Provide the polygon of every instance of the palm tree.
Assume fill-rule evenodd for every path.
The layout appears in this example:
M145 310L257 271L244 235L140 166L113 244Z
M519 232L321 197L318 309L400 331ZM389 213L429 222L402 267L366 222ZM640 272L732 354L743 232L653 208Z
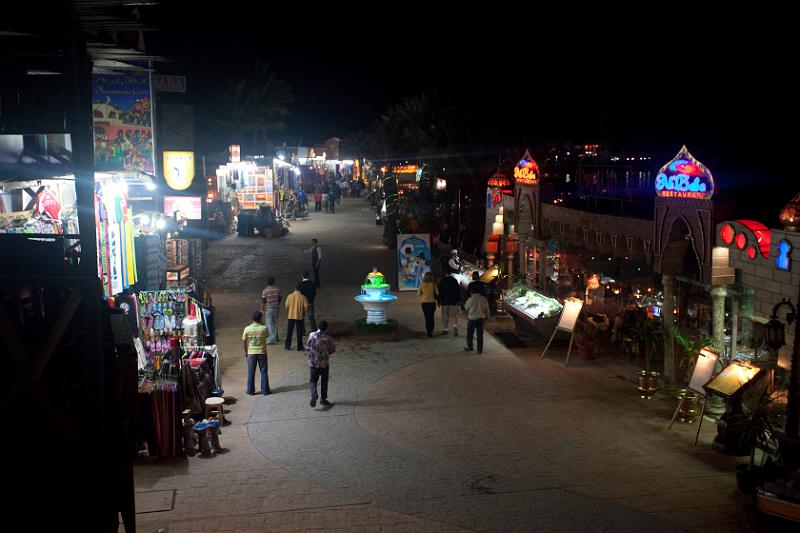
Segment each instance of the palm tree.
M449 145L452 135L452 122L451 117L454 107L441 98L436 91L428 91L408 98L403 102L392 107L382 116L380 121L389 129L395 129L402 143L402 148L421 159L437 155Z
M287 82L278 76L268 63L259 59L245 74L229 76L215 89L214 98L209 107L209 117L222 134L227 136L233 142L241 142L247 139L257 144L260 136L269 132L283 129L285 125L281 120L289 115L289 107L294 101L291 88Z

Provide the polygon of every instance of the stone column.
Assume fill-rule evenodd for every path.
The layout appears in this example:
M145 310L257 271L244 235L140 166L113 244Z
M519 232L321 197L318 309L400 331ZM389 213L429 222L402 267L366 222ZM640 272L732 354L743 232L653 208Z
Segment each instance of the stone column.
M719 286L711 288L711 294L713 306L712 323L712 333L713 343L715 347L721 354L725 353L724 331L725 329L725 301L727 293L727 289L723 286Z
M675 381L677 365L675 349L675 322L674 311L676 291L676 281L674 276L670 274L665 274L661 276L664 293L664 302L662 310L662 319L665 335L664 358L664 378L667 383L672 383Z
M741 343L746 346L751 346L753 340L752 336L753 328L753 323L752 319L754 310L754 299L755 291L751 288L743 288L741 295L741 333L742 331Z

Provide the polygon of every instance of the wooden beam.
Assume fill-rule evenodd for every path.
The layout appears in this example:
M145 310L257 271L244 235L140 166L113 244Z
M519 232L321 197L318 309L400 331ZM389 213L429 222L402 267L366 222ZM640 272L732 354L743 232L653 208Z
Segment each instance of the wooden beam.
M82 295L80 287L76 286L71 291L58 318L51 329L46 340L38 352L31 375L31 381L35 382L41 377L52 355L70 323L82 300Z

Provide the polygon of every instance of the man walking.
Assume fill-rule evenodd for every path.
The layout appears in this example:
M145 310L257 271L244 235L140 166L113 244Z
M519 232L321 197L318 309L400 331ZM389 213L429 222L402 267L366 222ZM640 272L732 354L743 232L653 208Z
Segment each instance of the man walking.
M320 288L320 277L319 270L321 262L322 256L321 248L318 245L317 239L312 239L312 246L306 250L306 253L311 253L311 257L312 267L314 274L314 281L316 288Z
M467 344L465 351L473 351L473 333L477 332L477 352L482 354L483 344L483 336L484 322L489 316L489 311L488 302L485 296L479 292L476 286L465 304L465 309L467 313L468 322L467 327Z
M258 365L261 375L261 392L264 396L270 394L268 374L268 360L266 343L267 335L267 328L262 323L262 315L261 311L257 311L252 314L252 323L244 329L242 337L243 342L244 354L247 360L248 369L247 386L246 394L251 395L255 395L254 385L256 365Z
M298 284L295 290L287 297L286 304L288 319L287 333L285 341L285 347L287 350L291 349L292 332L296 327L297 343L297 350L302 352L303 348L302 337L304 333L304 319L308 306L308 301L304 295L300 292L300 284Z
M310 335L307 344L308 356L310 371L309 387L311 395L310 406L315 408L318 397L317 392L317 382L321 380L321 399L320 404L323 406L331 406L327 399L329 372L329 358L335 351L335 346L332 337L326 333L328 326L327 320L321 320L319 324L319 329Z
M452 320L453 326L453 336L458 337L458 309L461 302L461 296L459 282L452 274L446 276L439 282L438 291L444 329L441 335L449 335L449 325Z
M275 286L275 280L273 276L267 277L267 285L262 292L262 300L261 311L266 315L266 325L269 330L268 344L275 344L278 340L278 320L281 297L281 289Z
M316 287L314 283L311 279L308 271L304 271L302 275L302 280L300 283L300 292L305 296L308 301L307 316L309 322L310 332L313 332L317 330L317 323L315 319L315 309L314 302L316 294Z

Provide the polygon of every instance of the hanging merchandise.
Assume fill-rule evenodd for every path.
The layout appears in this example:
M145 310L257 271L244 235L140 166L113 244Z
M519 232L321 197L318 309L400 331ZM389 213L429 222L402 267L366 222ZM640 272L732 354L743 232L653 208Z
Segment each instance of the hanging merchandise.
M132 213L129 208L125 186L119 183L108 182L96 185L95 192L95 214L98 249L98 271L101 278L105 296L109 297L120 293L134 285L137 280L136 257L133 235Z
M140 335L146 350L152 359L159 354L163 354L170 350L169 342L171 338L176 339L184 345L199 345L205 334L202 330L202 323L199 319L195 318L186 322L187 317L197 317L202 311L200 304L183 290L164 290L162 291L143 291L138 293L140 324ZM185 325L190 326L189 337L184 329Z

